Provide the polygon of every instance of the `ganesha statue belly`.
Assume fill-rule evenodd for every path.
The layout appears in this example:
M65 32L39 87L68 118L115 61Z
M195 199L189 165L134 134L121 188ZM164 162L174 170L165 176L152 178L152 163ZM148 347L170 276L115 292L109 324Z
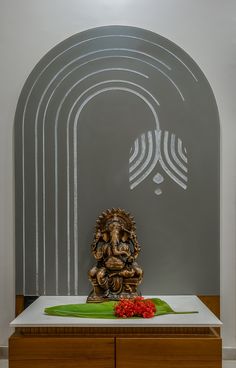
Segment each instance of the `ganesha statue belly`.
M136 261L141 248L138 243L135 231L136 229L134 219L130 214L121 209L115 209L113 208L102 213L97 220L93 242L91 246L92 254L98 263L88 272L89 279L94 287L87 299L87 302L100 302L110 300L118 300L122 298L133 298L139 295L138 286L142 282L143 272Z
M108 270L112 271L116 271L120 270L124 268L125 264L122 260L117 257L114 257L112 256L108 258L105 262L105 266L107 269Z

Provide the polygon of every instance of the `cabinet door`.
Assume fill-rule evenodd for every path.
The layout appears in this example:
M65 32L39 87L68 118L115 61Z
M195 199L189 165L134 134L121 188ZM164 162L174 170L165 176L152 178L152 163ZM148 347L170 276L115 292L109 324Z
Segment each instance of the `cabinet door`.
M196 338L188 337L186 338L116 338L116 368L141 368L145 367L152 368L221 368L221 338Z
M115 364L114 363L115 356L114 351L114 338L104 338L68 337L55 336L49 337L45 336L22 337L12 336L9 341L9 368L67 368L78 368L114 368Z

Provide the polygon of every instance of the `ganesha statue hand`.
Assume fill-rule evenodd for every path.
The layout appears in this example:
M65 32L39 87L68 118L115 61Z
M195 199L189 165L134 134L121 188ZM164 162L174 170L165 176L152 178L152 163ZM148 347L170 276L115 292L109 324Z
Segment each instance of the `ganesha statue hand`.
M97 220L93 242L91 246L92 253L97 262L95 266L88 272L89 279L94 287L87 299L87 302L100 302L110 300L118 300L122 298L133 298L141 294L137 290L137 289L142 280L143 272L136 261L140 250L135 231L136 229L134 219L130 214L121 209L115 209L113 208L102 213Z

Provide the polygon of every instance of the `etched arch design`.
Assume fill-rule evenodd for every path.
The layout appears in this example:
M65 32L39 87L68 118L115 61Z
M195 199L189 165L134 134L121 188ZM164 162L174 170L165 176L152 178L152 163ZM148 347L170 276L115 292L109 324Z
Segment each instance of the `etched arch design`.
M191 146L184 136L180 118L170 121L165 113L169 106L173 106L177 112L192 104L197 95L201 94L202 85L208 85L201 71L187 54L170 41L149 31L133 27L119 26L110 26L92 29L75 35L65 40L47 53L39 62L27 79L19 99L15 117L16 214L16 293L27 295L61 294L76 295L82 292L79 286L78 256L79 242L78 212L80 191L80 177L78 163L78 130L84 111L90 110L94 100L101 98L105 101L107 94L118 92L126 95L129 104L129 96L133 96L151 112L147 127L139 136L133 136L133 144L129 158L127 157L127 181L133 194L151 174L154 182L161 182L160 176L154 176L156 168L159 164L166 174L182 189L187 189L191 183L189 179ZM191 115L182 116L184 125Z

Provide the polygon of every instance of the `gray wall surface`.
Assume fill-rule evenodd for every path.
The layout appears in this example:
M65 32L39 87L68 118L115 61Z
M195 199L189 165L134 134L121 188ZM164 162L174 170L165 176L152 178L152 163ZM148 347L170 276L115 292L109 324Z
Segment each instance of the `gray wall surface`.
M138 260L144 271L144 278L141 289L144 294L219 294L219 117L213 93L204 75L194 61L179 46L156 34L139 28L120 26L109 26L89 30L75 35L56 46L39 62L28 78L20 96L15 117L16 230L16 294L32 295L55 294L87 294L91 288L88 281L87 272L94 262L90 253L90 245L96 218L102 210L113 207L120 207L130 211L135 217L137 225L137 235L143 249Z

